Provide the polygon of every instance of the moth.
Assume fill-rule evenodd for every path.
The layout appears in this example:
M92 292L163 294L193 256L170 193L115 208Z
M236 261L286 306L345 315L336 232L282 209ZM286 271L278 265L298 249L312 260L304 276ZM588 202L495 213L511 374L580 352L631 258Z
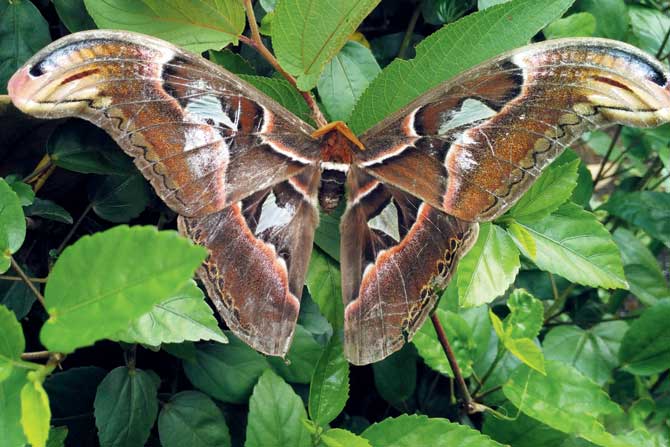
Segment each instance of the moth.
M255 349L269 355L284 356L290 347L318 219L318 206L331 211L346 194L346 209L341 220L341 267L346 357L354 364L366 364L383 359L409 342L431 311L459 261L477 239L478 223L493 220L512 206L554 158L585 131L615 123L649 128L670 121L670 89L666 72L658 61L628 44L602 39L564 39L530 45L499 56L439 85L362 134L357 141L336 125L317 131L269 97L217 65L156 38L120 31L87 31L64 37L37 53L11 79L7 88L15 105L24 112L42 118L81 117L106 130L130 157L164 202L178 214L179 231L207 248L210 254L198 273L215 305L232 332Z

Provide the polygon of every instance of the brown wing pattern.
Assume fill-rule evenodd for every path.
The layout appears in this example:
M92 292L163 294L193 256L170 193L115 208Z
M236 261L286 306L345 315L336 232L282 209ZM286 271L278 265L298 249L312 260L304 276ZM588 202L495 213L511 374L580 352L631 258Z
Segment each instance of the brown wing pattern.
M419 197L443 211L469 221L491 220L504 212L527 190L543 169L571 142L586 130L614 123L636 126L654 126L670 120L670 88L662 67L656 60L629 45L613 41L593 39L565 39L528 46L483 64L435 88L395 115L366 132L361 138L367 150L356 153L356 162L377 178Z
M198 218L179 218L180 232L209 249L210 254L198 274L206 286L209 296L228 325L239 337L255 349L269 355L284 356L289 349L298 315L300 299L311 252L314 232L318 222L316 195L320 175L318 169L312 167L306 169L300 174L274 186L255 193L242 201L210 215Z
M22 110L35 116L48 117L79 116L105 129L127 153L134 157L136 164L164 201L178 213L187 216L202 216L220 210L258 190L271 186L297 174L307 166L319 160L319 144L309 136L313 129L267 96L215 64L151 37L118 31L93 31L78 33L59 40L38 53L13 78L9 86L13 101Z
M395 188L386 186L356 167L351 168L348 178L348 206L341 223L341 251L342 289L345 306L345 354L353 364L366 364L380 360L401 348L404 343L410 340L432 310L441 291L446 285L458 261L476 239L478 226L447 215L419 200Z

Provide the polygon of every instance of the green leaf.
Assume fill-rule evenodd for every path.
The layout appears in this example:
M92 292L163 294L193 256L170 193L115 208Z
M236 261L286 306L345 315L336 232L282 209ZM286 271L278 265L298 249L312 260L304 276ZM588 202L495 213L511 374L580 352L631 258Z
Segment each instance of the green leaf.
M308 123L312 123L311 112L304 99L297 90L284 79L272 78L258 76L240 75L239 77L252 85L279 103L292 112L297 116Z
M311 446L311 436L303 424L303 420L307 417L303 403L299 396L278 376L273 372L268 370L259 378L249 402L249 411L245 447L282 447L286 446L305 447Z
M142 370L125 367L117 367L107 374L98 387L94 403L95 409L95 419L101 447L121 447L138 445L144 445L148 438L158 412L158 403L157 392L159 384L150 374Z
M60 427L52 427L49 432L46 447L65 447L65 441L68 435L68 428L64 426Z
M236 43L245 26L245 16L242 2L235 0L218 0L214 2L205 0L84 0L86 8L99 28L122 29L152 35L171 42L195 53L199 53L209 49L219 49L231 43Z
M388 418L372 425L360 435L369 440L374 447L411 447L420 446L443 447L503 447L499 443L471 428L440 418L431 418L421 415L402 415L395 418Z
M275 7L272 25L273 48L282 67L297 78L297 87L305 92L315 86L324 67L340 50L345 44L350 34L352 34L363 20L379 2L379 0L342 0L335 2L315 2L311 0L283 0Z
M520 222L533 222L543 219L555 211L570 198L577 183L579 158L570 162L558 165L554 163L547 168L533 185L509 211L509 215Z
M547 333L543 341L544 354L548 360L557 360L572 366L599 385L604 385L611 380L613 369L619 365L618 354L622 339L628 327L626 323L622 321L601 323L586 330L576 326L559 326L552 329Z
M28 382L23 385L20 392L21 410L21 424L27 440L34 447L45 447L49 432L51 414L49 404L49 399L37 375L33 372L28 374Z
M670 193L650 191L632 192L621 192L617 191L601 208L607 211L611 214L639 227L645 231L651 236L663 242L666 246L670 246Z
M69 31L73 33L79 31L91 29L95 29L96 26L93 20L85 9L84 0L53 0L56 11L60 19L65 25Z
M397 408L402 408L404 402L408 400L413 394L416 388L417 372L417 354L416 350L412 344L406 344L403 348L384 359L372 365L373 369L375 386L380 395L388 402Z
M531 233L524 227L512 220L506 224L506 228L509 234L513 239L514 243L521 247L531 260L535 259L537 255L537 246Z
M516 407L529 416L557 430L578 436L598 445L606 447L633 447L607 432L599 420L599 416L621 414L622 410L594 383L569 366L555 361L545 361L547 375L543 376L524 365L519 366L512 374L509 380L503 387L503 393Z
M342 342L339 336L334 334L318 362L311 380L308 405L310 418L319 425L325 426L336 418L344 408L349 396L349 365L344 356Z
M26 223L22 207L19 199L17 195L4 179L0 179L0 273L6 272L9 268L11 264L10 257L14 253L21 247L25 238L26 228Z
M248 61L238 54L233 52L229 49L225 49L220 51L212 50L208 51L208 56L209 60L221 66L231 72L238 75L256 75L256 72L254 68Z
M196 353L197 353L195 344L191 342L184 342L182 343L173 344L167 343L161 345L161 349L173 356L183 360L194 361L196 358Z
M504 322L505 332L509 334L513 338L526 338L533 339L538 335L542 327L544 319L544 308L542 302L536 298L524 289L515 289L510 295L507 301L507 305L510 310L510 314L505 318Z
M46 306L50 316L42 328L40 335L41 341L49 350L59 352L71 352L80 347L89 345L100 339L110 336L127 327L129 322L149 311L157 304L169 297L189 280L206 255L206 251L173 231L156 231L156 227L134 227L118 226L106 231L83 237L63 252L51 271L45 292Z
M655 305L645 310L639 318L631 324L623 339L619 353L619 358L625 370L636 375L651 375L667 369L670 364L670 327L668 323L670 319L670 300L662 300Z
M31 205L35 199L35 194L31 186L27 184L22 182L19 177L12 175L5 177L5 180L14 191L17 195L19 199L22 206L25 207Z
M578 10L591 13L596 19L596 30L594 36L622 40L625 38L629 27L629 21L627 6L623 0L580 0L575 4Z
M473 360L477 349L472 338L472 332L467 322L458 314L437 308L436 312L448 338L464 378L468 378L472 373ZM428 366L434 370L453 378L453 374L431 321L426 321L421 328L415 335L412 341L418 352Z
M69 212L59 205L50 200L35 198L34 202L30 205L24 208L25 215L31 217L38 217L63 223L72 224L73 220Z
M478 239L470 251L462 258L457 267L458 273L457 281L459 294L459 301L462 307L476 306L490 302L505 291L514 280L520 266L519 253L509 235L500 227L491 223L482 223L480 227Z
M619 227L613 235L613 237L621 253L626 279L629 285L630 292L636 296L644 303L648 305L654 305L658 300L670 297L670 290L664 275L655 257L651 252L633 233L626 229Z
M158 418L158 429L161 443L163 447L182 447L191 446L214 447L230 447L231 441L225 418L218 407L208 396L196 391L183 391L174 395L163 407Z
M380 75L373 81L357 103L352 114L350 125L354 133L358 134L415 99L419 95L475 65L503 52L524 45L541 29L549 22L561 16L574 0L550 0L539 2L535 0L515 0L508 3L490 8L470 15L437 31L417 46L415 58L410 61L396 60L384 69Z
M543 33L547 39L552 39L574 37L590 37L596 32L596 19L591 13L585 12L580 12L556 20L549 24L543 31Z
M196 346L196 356L194 360L184 360L184 372L193 385L200 390L213 397L224 402L237 403L245 403L251 394L254 385L263 372L270 367L265 357L252 349L230 333L226 333L229 343L225 345L213 343L201 344Z
M107 133L91 124L80 120L69 121L58 127L51 135L47 143L47 152L55 165L65 169L81 173L104 174L122 174L137 173L131 158L120 149Z
M0 5L0 94L5 94L8 81L15 71L19 69L28 58L50 42L49 25L31 1L2 1Z
M508 351L518 359L525 364L544 375L546 374L544 357L541 348L535 344L533 340L527 337L515 338L511 334L513 327L504 328L503 322L499 318L492 310L488 310L492 325L498 337Z
M139 216L141 212L145 209L149 201L149 191L147 183L143 176L136 172L126 176L112 175L93 180L94 193L90 199L92 203L92 209L97 215L106 220L117 223L123 223Z
M10 310L14 312L17 320L21 320L27 315L36 299L36 297L23 281L0 281L0 305L6 306ZM27 275L31 276L30 270L23 266L24 270ZM39 284L33 284L37 286L39 290Z
M25 341L21 325L17 320L13 312L3 305L0 305L0 381L4 380L10 375L15 364L19 363L21 354L25 351Z
M222 343L227 343L227 339L218 326L218 322L212 313L211 307L205 302L203 293L193 281L189 281L172 297L154 306L152 310L131 322L129 326L109 338L130 343L139 343L151 346L158 346L163 343L179 343L186 341L212 340Z
M620 254L609 233L594 215L571 203L566 203L545 219L531 223L518 223L532 235L537 248L537 253L533 261L540 269L557 274L573 282L594 287L613 288L625 288L626 286ZM518 245L522 252L530 258L530 254L526 253L523 246Z
M2 440L8 447L23 447L27 442L21 423L21 401L20 394L24 385L27 384L27 370L20 368L14 368L11 372L9 376L0 382L0 432L2 435Z
M314 242L316 246L336 261L340 261L340 241L339 224L346 205L345 203L340 203L339 207L330 213L321 212L320 217L319 224L315 232L315 237Z
M496 410L502 413L514 417L514 420L506 419L502 419L491 413L484 414L484 423L482 429L482 433L490 436L499 442L517 447L570 447L563 442L569 437L565 433L555 430L540 422L522 413L516 414L519 412L512 406L508 404Z
M317 84L320 98L331 120L347 121L356 102L371 81L379 74L381 70L370 49L357 42L349 41L341 50L326 66Z
M657 54L664 41L665 35L670 26L670 18L662 12L651 8L634 5L628 6L628 13L630 18L632 34L637 38L636 45L651 54Z
M294 336L292 343L285 360L278 357L268 357L268 361L272 367L273 370L288 382L306 384L310 383L313 372L322 353L322 347L314 338L310 332L300 325L296 325Z
M341 286L341 276L338 264L326 254L315 248L312 252L306 282L308 289L313 300L319 307L322 313L328 320L335 330L342 328L344 323L343 308Z
M372 447L367 440L347 430L336 428L334 429L329 429L322 434L320 438L321 442L327 447Z

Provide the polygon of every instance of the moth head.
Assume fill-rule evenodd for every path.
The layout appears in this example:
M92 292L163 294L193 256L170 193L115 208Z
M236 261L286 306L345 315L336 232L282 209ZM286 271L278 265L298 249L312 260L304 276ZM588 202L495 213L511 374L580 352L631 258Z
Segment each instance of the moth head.
M89 31L70 35L54 42L37 53L21 68L13 75L8 84L8 91L14 105L25 113L42 118L57 118L82 114L89 108L102 108L110 104L112 94L123 93L123 80L155 75L157 62L164 59L157 48L151 45L151 37L144 45L140 36L129 33L113 33L105 31ZM140 60L148 62L138 69Z

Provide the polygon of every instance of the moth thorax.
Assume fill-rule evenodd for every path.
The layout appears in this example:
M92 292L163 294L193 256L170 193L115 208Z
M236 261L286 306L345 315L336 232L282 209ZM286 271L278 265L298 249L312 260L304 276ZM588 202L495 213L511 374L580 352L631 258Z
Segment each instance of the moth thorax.
M324 166L322 173L321 180L318 196L320 205L324 212L330 213L337 208L345 192L346 170L335 169L331 169ZM321 164L328 166L328 161Z

